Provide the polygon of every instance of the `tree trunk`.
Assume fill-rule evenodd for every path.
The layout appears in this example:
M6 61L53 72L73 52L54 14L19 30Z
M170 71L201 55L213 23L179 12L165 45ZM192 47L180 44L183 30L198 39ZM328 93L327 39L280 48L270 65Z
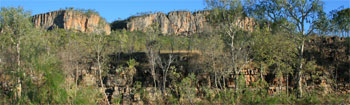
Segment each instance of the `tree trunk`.
M100 45L101 43L102 45L102 39L103 41L102 36L99 36L99 41L98 39L99 43L97 46L97 56L98 70L99 79L101 88L103 89L104 100L105 101L109 104L107 105L110 105L107 94L104 92L105 90L105 88L103 84L102 76L102 72L101 68L102 70L101 63L101 53L102 49Z
M79 71L78 67L80 66L76 65L75 76L75 88L79 87L78 86L78 69ZM78 96L77 95L77 91L74 91L74 97Z
M154 70L152 70L152 74L154 85L155 90L157 87L156 79Z
M100 85L103 90L105 90L102 79L102 72L101 68L100 55L99 54L101 53L98 53L98 60L97 58L98 62L98 71L99 75ZM103 91L104 96L104 100L109 104L107 105L111 104L109 103L107 94Z
M208 83L208 87L211 88L211 77L212 76L208 75L208 81L207 79Z
M303 93L302 78L302 71L301 71L303 67L303 63L302 61L304 50L304 41L305 43L304 39L302 39L302 43L300 47L299 62L299 67L297 73L297 77L298 81L297 79L298 82L297 87L298 91L298 95L299 99L301 97L303 97Z
M350 62L348 65L348 71L349 75L348 73L349 79L349 81L348 81L350 85ZM349 39L347 43L349 44L348 46L348 50L350 53L350 41ZM350 31L347 32L347 37L350 38ZM348 53L348 59L350 59L350 55ZM349 27L348 26L348 28L349 28Z
M99 53L100 55L99 51L97 57L98 66L98 70L100 83L101 87L103 87L102 75L101 64L100 60L100 56Z
M21 63L20 58L20 49L21 51L20 47L20 43L21 43L19 39L18 43L16 43L17 56L17 60L18 72L19 72L20 67Z
M238 86L238 81L239 73L235 71L235 78L234 76L235 82L235 92L237 92L239 87Z
M155 57L154 52L152 47L148 48L149 52L148 50L149 54L148 58L149 56L148 60L149 58L149 62L151 65L151 73L153 80L154 86L154 90L156 90L157 86L155 72L155 66L156 62L155 61Z
M260 66L260 76L261 80L264 80L263 73L263 67L261 63Z
M163 89L165 92L166 83L167 79L166 81L167 75L168 70L166 70L164 74L163 72Z
M215 87L218 88L217 77L217 73L218 72L214 71L214 77Z
M219 88L220 87L222 90L223 88L221 81L220 82L221 75L219 76L218 76L217 80L218 78L217 82L218 81Z
M152 74L154 85L155 90L157 87L156 78L155 74L156 76L155 71L155 65L153 63L152 68Z
M280 81L279 85L280 83L279 88L279 92L281 95L282 91L282 80L284 79L282 74L282 78L281 76L279 83Z
M20 47L20 43L21 43L20 39L18 37L18 43L16 43L17 57L17 72L20 73L21 62L20 59L20 52L21 54L20 50L21 51ZM17 95L16 95L18 99L21 97L22 85L21 84L22 82L20 77L18 77L16 91Z
M224 75L222 77L223 81L222 79L223 83L223 87L225 90L226 86Z
M76 65L75 76L75 80L77 86L78 84L78 75L79 77L78 72L78 65Z
M338 80L337 82L338 75L338 71L337 73L338 68L337 70L338 64L336 64L335 71L335 82L336 86L335 84L336 90L337 93L338 91Z
M287 96L289 96L289 74L287 74L286 82L287 84L286 88Z
M234 35L230 35L231 39L231 54L232 64L233 70L235 73L235 78L234 76L235 80L235 90L237 93L238 85L237 81L238 82L237 78L238 80L237 76L240 76L237 74L240 74L236 71L235 64L235 57L234 48L235 50L234 45Z
M212 62L213 66L212 64L213 68L214 74L214 80L216 88L218 88L217 82L217 78L216 75L217 77L216 71L217 71L216 67L216 63L214 57L213 51L210 52L212 52L211 57L213 64ZM209 76L209 87L211 87L210 74Z

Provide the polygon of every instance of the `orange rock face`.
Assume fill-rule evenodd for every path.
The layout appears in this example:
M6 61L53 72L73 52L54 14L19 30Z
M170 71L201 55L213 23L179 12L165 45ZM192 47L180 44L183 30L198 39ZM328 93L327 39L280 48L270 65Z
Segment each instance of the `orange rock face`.
M69 30L69 29L78 31L82 32L95 33L101 34L102 33L110 34L111 30L109 25L106 21L96 14L90 14L88 15L78 11L66 10L60 10L58 11L50 12L42 14L34 15L32 20L35 26L35 27L40 28L51 30L57 28L61 28Z
M193 34L195 33L212 32L214 27L207 22L206 15L210 14L209 13L204 11L196 12L192 13L188 11L172 11L174 12L170 12L167 14L161 13L157 13L140 16L136 16L128 19L126 22L126 29L130 31L146 31L148 26L152 24L158 24L159 26L159 31L163 34L167 34L180 35L178 34L187 35ZM238 25L241 27L245 30L248 31L253 31L253 27L255 23L254 19L250 18L246 18Z
M151 25L152 24L158 24L159 26L159 31L163 34L176 34L174 35L182 34L187 35L195 33L199 33L212 30L209 28L211 28L206 21L205 16L203 12L200 12L192 13L188 11L174 11L167 14L167 15L163 13L157 13L134 17L133 18L129 18L127 22L127 29L130 31L146 31L147 27Z

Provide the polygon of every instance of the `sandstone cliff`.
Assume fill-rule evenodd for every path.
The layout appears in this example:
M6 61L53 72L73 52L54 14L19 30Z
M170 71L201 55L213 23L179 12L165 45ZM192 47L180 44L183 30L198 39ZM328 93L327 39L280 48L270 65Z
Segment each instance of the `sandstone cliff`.
M159 26L159 31L163 34L187 35L196 33L211 32L214 30L213 26L208 23L206 17L209 13L208 11L204 11L196 12L192 13L188 11L172 11L174 12L169 12L167 15L163 13L157 13L140 16L135 16L128 19L124 21L120 21L120 23L116 23L116 28L125 28L130 31L146 31L148 26L152 24L158 24ZM248 31L252 31L252 26L256 25L255 24L253 19L251 18L245 18L242 23L245 23L239 25Z
M102 18L99 15L95 14L89 14L83 13L79 11L67 10L58 10L60 11L55 11L42 14L34 15L32 20L35 26L36 27L50 30L55 28L59 28L76 30L82 32L86 32L101 33L105 32L106 34L110 34L111 30L109 24Z
M192 14L191 12L185 11L175 11L167 14L167 15L163 13L158 13L150 14L142 16L138 16L129 18L126 22L126 29L130 31L146 31L147 27L151 25L152 24L158 24L159 26L159 31L163 34L176 34L176 35L180 34L184 34L186 35L196 33L200 33L206 31L210 31L211 29L205 18L204 12L197 12Z

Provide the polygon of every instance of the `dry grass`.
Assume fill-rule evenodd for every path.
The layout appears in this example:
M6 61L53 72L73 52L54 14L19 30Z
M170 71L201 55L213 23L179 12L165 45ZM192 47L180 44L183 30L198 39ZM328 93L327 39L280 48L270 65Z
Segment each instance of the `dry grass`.
M161 49L160 54L174 53L181 53L179 54L183 53L182 54L186 53L195 54L201 55L202 53L198 50L172 50L174 51L168 50L162 50Z

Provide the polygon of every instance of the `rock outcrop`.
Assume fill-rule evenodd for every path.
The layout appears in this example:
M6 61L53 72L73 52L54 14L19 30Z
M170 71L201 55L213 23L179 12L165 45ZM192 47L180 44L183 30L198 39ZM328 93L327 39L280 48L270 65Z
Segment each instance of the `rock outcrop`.
M140 16L138 16L130 17L126 22L126 29L130 31L146 31L148 26L152 25L153 24L158 24L159 26L159 31L163 34L176 34L174 35L182 34L189 35L187 34L200 33L206 31L210 31L211 29L205 18L205 12L197 12L192 14L191 12L185 11L175 11L167 14L167 15L163 13L157 13Z
M169 12L167 15L163 13L157 13L139 16L130 17L130 18L124 21L120 21L120 23L116 23L117 26L114 27L121 28L125 28L130 31L143 31L145 32L150 25L154 24L158 24L159 31L163 34L184 35L188 35L196 33L211 32L213 31L214 27L208 23L206 17L209 13L208 11L204 11L196 12L192 13L188 11L172 11L174 12ZM255 24L253 19L251 18L245 18L242 23L245 23L239 25L248 31L252 31L252 26L256 25Z
M55 28L71 29L74 30L82 32L95 33L103 33L110 34L111 30L109 24L102 18L99 15L95 14L91 14L83 13L79 11L67 10L58 10L60 11L55 11L42 14L34 15L32 19L33 23L34 23L35 27L40 28L51 30Z

